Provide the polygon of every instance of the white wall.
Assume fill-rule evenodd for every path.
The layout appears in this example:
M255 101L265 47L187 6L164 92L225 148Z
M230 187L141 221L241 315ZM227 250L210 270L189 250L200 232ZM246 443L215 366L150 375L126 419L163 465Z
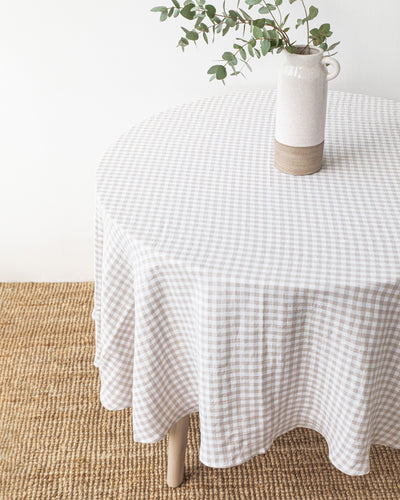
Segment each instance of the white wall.
M193 98L231 92L238 89L275 86L278 58L270 56L254 63L254 72L246 79L231 79L225 87L215 82L209 83L206 70L231 43L227 36L216 46L191 47L183 53L175 48L182 23L176 19L160 24L157 15L149 12L150 7L163 4L163 0L36 0L15 0L2 5L0 20L1 73L0 84L0 281L72 281L93 279L93 226L95 169L106 148L126 129L153 113ZM320 11L319 22L330 22L336 35L342 42L338 56L342 65L342 73L330 88L366 93L400 100L400 31L398 25L400 17L400 1L388 0L377 7L374 0L314 0Z

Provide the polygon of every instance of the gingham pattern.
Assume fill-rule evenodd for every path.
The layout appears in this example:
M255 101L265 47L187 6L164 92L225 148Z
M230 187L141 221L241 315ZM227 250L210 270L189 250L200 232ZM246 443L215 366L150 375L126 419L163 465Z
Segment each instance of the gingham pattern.
M94 362L101 372L101 403L111 411L133 406L134 441L153 442L163 439L172 424L189 412L199 412L201 425L200 461L212 467L231 467L267 451L276 437L300 425L320 432L328 443L330 460L339 470L352 475L368 474L370 444L400 446L400 104L389 100L339 92L330 92L323 168L319 173L301 178L284 174L273 167L275 92L253 91L197 101L160 114L127 131L106 153L97 172L95 306L92 314L96 322L96 354Z

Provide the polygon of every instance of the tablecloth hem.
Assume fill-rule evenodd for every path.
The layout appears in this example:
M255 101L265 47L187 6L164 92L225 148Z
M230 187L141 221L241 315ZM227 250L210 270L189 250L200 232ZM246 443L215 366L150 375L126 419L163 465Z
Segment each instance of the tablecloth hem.
M201 451L199 454L199 461L208 467L222 469L238 466L243 464L259 455L267 453L270 448L279 437L297 428L301 427L313 430L319 433L326 441L328 448L328 457L331 464L341 472L350 476L360 476L368 474L371 471L369 466L363 469L361 468L357 470L353 468L350 469L337 461L333 456L332 451L333 447L331 444L331 439L326 438L326 433L321 431L320 427L317 425L308 425L301 423L296 425L288 427L284 431L279 433L270 441L268 445L264 446L257 451L223 464L207 460L203 457ZM162 441L167 435L171 427L186 415L198 412L198 407L196 408L188 409L181 413L179 417L172 420L167 427L168 430L164 431L153 438L139 438L133 431L133 436L134 442L145 444L153 444ZM370 443L371 446L379 443ZM382 446L392 446L387 444ZM369 457L370 450L368 453L368 461Z
M178 418L173 418L167 426L166 425L167 430L161 433L157 434L157 437L153 438L143 438L137 437L133 428L133 438L134 442L138 443L147 444L151 444L159 442L163 440L168 434L171 427L181 420L183 418L188 415L199 412L198 404L196 407L192 407L180 413Z
M319 433L326 441L328 448L328 457L331 464L341 472L351 476L360 476L368 474L371 471L369 466L365 469L356 470L344 466L338 462L332 456L332 450L333 448L330 441L317 425L312 426L301 423L290 427L275 436L269 443L269 444L263 447L258 451L237 459L229 462L228 464L217 464L203 458L201 451L199 457L200 462L209 467L223 469L241 465L254 458L259 455L267 453L276 440L290 431L301 427L313 430ZM371 443L370 446L374 444L375 443ZM388 444L383 446L389 446ZM369 452L368 454L368 460L369 458Z
M258 456L259 455L267 453L271 447L278 438L294 429L301 427L307 428L318 432L325 440L328 446L328 457L331 464L341 472L350 476L360 476L368 474L370 471L370 467L359 470L350 469L337 462L335 458L332 457L331 446L330 442L322 432L318 428L318 426L313 427L302 424L290 427L273 438L267 446L265 446L258 451L224 464L216 463L205 459L200 452L199 457L199 461L208 467L219 469L225 469L241 465ZM137 438L133 432L134 442L144 444L153 444L162 441L168 434L170 428L182 418L189 414L198 412L198 409L191 409L182 413L180 417L176 419L174 418L172 422L168 427L168 430L154 438ZM386 447L391 445L382 445ZM371 443L371 445L376 443Z

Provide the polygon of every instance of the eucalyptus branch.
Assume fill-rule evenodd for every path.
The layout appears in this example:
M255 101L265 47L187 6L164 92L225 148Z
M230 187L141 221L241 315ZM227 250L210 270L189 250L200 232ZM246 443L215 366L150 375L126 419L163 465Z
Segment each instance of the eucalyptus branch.
M271 11L271 16L272 16L275 23L274 25L266 20L265 25L277 30L285 40L289 46L290 45L291 45L288 35L281 29ZM244 19L240 19L236 21L230 16L228 16L221 14L216 14L215 17L221 19L226 19L224 20L230 19L237 23L235 24L241 25L239 24L246 25L251 26L251 25L254 21L254 19L250 19L248 20ZM207 11L205 10L200 10L196 12L207 13Z
M233 64L237 59L238 54L241 52L243 53L244 49L249 45L250 41L249 42L245 42L245 44L239 47L233 55L233 58L231 53L228 52L224 53L223 57L228 58L228 59L224 65L225 69L229 64L231 66L234 72L233 74L236 75L241 74L244 67L246 66L250 68L249 63L242 59L240 60L244 63L240 70L238 71L234 68L235 64ZM216 76L214 73L209 80L213 80ZM249 57L253 57L255 56L251 56Z
M209 68L208 73L214 79L224 81L227 76L227 67L232 69L232 75L241 75L245 65L251 71L249 60L277 52L278 53L285 49L289 52L295 52L300 50L290 40L288 33L289 29L287 22L290 11L283 17L280 7L286 3L291 4L299 0L269 0L274 3L268 3L268 0L245 0L246 9L239 8L240 0L236 2L236 9L228 9L224 0L222 9L222 13L217 13L216 7L210 3L206 4L206 0L185 0L182 6L178 0L169 0L173 3L170 7L163 6L155 7L150 10L160 13L160 20L164 21L172 17L176 18L180 16L186 20L194 21L194 26L190 28L182 27L184 34L178 42L178 46L183 50L192 42L196 44L200 34L208 45L210 31L212 31L212 43L215 39L215 36L220 34L224 37L231 29L238 30L242 25L243 29L243 38L235 37L243 44L233 43L234 52L227 51L222 54L222 64L217 64ZM305 0L300 0L304 10L305 17L297 20L296 29L306 23L307 37L306 47L308 54L310 50L310 43L330 53L340 42L335 43L329 46L327 40L332 34L329 23L323 24L318 28L310 29L309 22L318 15L318 10L315 6L306 7ZM255 7L258 9L259 17L250 16L250 10ZM244 63L241 69L236 68L240 60ZM279 23L274 13L275 9L279 15ZM245 35L248 27L250 32Z

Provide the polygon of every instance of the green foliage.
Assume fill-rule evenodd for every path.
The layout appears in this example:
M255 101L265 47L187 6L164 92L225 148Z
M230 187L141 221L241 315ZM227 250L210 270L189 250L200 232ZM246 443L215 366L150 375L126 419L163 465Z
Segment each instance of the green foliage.
M213 42L216 35L224 36L231 30L236 31L241 30L241 37L236 36L236 41L233 45L234 51L227 51L223 53L220 63L210 67L208 71L211 80L217 79L224 83L230 69L232 76L240 75L244 76L243 69L252 70L248 60L255 58L260 58L268 54L279 53L284 49L293 54L296 50L296 44L290 40L288 33L291 27L287 24L290 14L290 9L287 5L299 2L304 13L304 17L298 19L294 27L306 26L307 32L307 40L304 51L305 55L310 46L319 47L330 55L340 42L329 44L328 40L332 35L330 24L326 23L311 29L309 23L318 16L318 8L312 5L308 9L303 0L245 0L246 10L239 7L240 0L235 0L236 8L227 10L224 0L222 11L218 13L215 6L205 0L184 0L183 5L177 0L170 0L172 5L155 7L150 10L160 14L160 21L164 21L169 18L182 16L185 20L195 22L190 28L182 27L184 34L178 42L177 46L184 50L192 41L195 45L200 37L208 44L211 36ZM288 12L282 12L281 8L286 5ZM258 11L258 16L252 16L254 11Z
M205 10L207 14L207 16L211 19L213 19L215 17L216 13L216 8L212 5L205 5Z
M312 6L311 6L306 17L297 20L296 28L307 23L311 20L315 18L318 14L318 10L316 7Z
M192 3L188 3L190 4L186 4L185 7L180 10L180 14L185 18L189 20L193 20L196 16L195 5Z
M227 74L226 67L223 65L216 65L209 68L208 73L209 74L213 75L211 79L213 79L213 77L216 77L217 80L222 80L226 78Z

